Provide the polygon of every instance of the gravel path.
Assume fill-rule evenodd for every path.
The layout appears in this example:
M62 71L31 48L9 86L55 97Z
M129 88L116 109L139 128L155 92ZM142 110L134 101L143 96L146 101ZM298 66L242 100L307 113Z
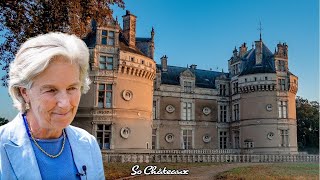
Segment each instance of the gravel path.
M133 176L126 178L122 178L122 180L126 179L143 180L172 180L170 179L179 180L203 180L214 179L215 176L220 173L226 171L230 170L237 167L252 166L260 164L265 164L263 163L232 163L228 164L216 165L211 166L193 167L189 168L189 170L190 170L188 175L149 175L137 176Z

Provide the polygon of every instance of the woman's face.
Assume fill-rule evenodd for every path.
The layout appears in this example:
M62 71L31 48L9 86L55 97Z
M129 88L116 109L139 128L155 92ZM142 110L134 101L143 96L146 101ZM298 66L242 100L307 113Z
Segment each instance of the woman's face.
M64 58L57 58L50 62L50 63L46 69L40 74L34 78L33 83L31 89L22 89L21 91L25 100L30 103L30 110L27 111L27 116L30 123L35 124L38 128L50 130L61 130L69 125L73 120L77 111L80 99L81 94L80 87L81 89L79 66L75 64L72 64L68 61L62 59Z

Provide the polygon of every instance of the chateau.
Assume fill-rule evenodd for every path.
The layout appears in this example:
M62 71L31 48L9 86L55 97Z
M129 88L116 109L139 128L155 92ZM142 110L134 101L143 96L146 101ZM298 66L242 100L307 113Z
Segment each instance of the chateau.
M228 72L220 72L197 69L197 65L193 64L189 67L170 66L167 55L160 58L161 64L156 64L154 57L155 46L154 41L155 32L153 27L150 31L150 37L144 38L136 37L136 16L127 11L123 18L123 27L121 28L117 20L110 19L104 24L93 23L91 33L84 39L90 50L90 76L92 83L89 92L82 96L77 115L73 125L83 128L96 137L102 151L117 152L149 152L153 149L166 150L200 150L231 149L241 153L264 154L297 154L297 136L295 98L298 88L298 78L289 71L288 46L284 43L279 43L273 53L267 48L261 37L250 50L244 42L238 49L234 49L228 62Z

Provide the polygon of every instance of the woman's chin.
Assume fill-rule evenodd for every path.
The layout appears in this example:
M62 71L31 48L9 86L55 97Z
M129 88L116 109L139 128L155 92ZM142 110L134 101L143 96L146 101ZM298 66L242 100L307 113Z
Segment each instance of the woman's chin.
M53 113L51 116L51 121L53 121L52 123L59 125L59 127L63 127L64 128L68 126L73 120L74 116L71 111L69 113L63 114L57 114Z

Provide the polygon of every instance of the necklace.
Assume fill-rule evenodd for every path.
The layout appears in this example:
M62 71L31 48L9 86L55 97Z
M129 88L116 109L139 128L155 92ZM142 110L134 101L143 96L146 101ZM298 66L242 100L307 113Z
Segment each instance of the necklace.
M30 133L32 139L37 148L46 155L51 158L55 158L59 157L62 153L64 149L66 137L64 129L63 131L63 143L61 149L56 155L52 155L48 153L38 144L33 135L29 126L28 121L27 123L28 129Z

